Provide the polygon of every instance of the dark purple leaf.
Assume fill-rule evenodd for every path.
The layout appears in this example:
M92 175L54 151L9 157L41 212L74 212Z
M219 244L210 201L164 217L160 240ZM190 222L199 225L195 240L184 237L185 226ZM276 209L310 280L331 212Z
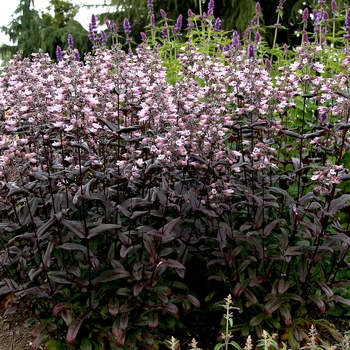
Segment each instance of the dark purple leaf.
M72 232L82 239L86 238L86 234L84 226L81 222L70 220L68 220L64 219L60 222L65 226Z
M3 314L1 315L4 316L5 316L13 314L17 312L23 313L29 311L29 307L24 307L15 306L7 308Z
M349 299L345 299L345 298L338 295L334 295L333 298L333 300L338 302L349 307L350 307L350 301Z
M138 283L134 286L133 290L133 294L136 298L143 289L144 287L144 284L142 283Z
M119 313L119 299L115 297L110 297L108 301L108 310L111 316L114 317Z
M38 324L31 330L30 334L33 339L36 339L39 335L43 333L43 332L47 326L47 324L45 323L40 323Z
M292 322L292 317L290 312L290 308L288 304L282 304L278 309L286 325L286 326L290 326Z
M279 223L282 221L279 219L277 219L271 222L267 225L265 227L263 230L262 236L265 237L269 236L272 230L273 230L277 223Z
M257 304L258 302L258 300L256 296L252 291L247 288L245 289L244 289L243 293L253 304Z
M51 254L53 250L55 247L56 243L54 242L49 242L46 249L43 259L43 264L45 268L49 268L51 264Z
M308 297L311 301L315 303L322 313L326 311L326 306L324 302L320 296L314 295L309 295Z
M280 279L277 285L277 291L279 294L283 294L284 293L288 290L290 286L290 282L283 279Z
M38 228L37 232L37 236L38 238L42 236L44 234L53 226L56 221L57 223L55 215L53 216L41 226Z
M99 277L98 277L100 282L108 282L123 278L130 277L130 273L126 270L123 268L117 268L115 269L106 271Z
M20 214L19 221L20 221L22 226L23 226L29 223L35 215L38 205L38 198L33 198L23 206L20 210L21 216Z
M99 120L108 127L111 131L116 132L118 131L118 127L114 124L105 119L101 118L98 118L98 120Z
M155 312L150 312L148 316L148 325L151 330L156 330L158 326L158 314Z
M120 327L123 331L124 330L127 328L128 324L128 313L123 313L120 318Z
M286 135L296 138L301 139L303 139L303 136L295 132L288 130L282 130L280 131Z
M15 187L11 187L9 192L7 196L8 197L10 197L16 195L23 194L28 195L29 193L29 191L23 188Z
M292 156L293 167L294 165L294 170L295 172L299 171L302 167L302 162L301 164L300 159L293 157Z
M87 143L83 142L71 142L71 146L74 147L82 149L87 152L89 152L90 151L88 146Z
M116 345L119 347L123 347L125 342L126 333L120 326L120 320L119 318L115 320L112 326L112 333L116 341Z
M33 268L29 271L28 276L31 281L33 281L36 276L40 274L43 270L42 268Z
M349 99L350 97L350 95L349 95L345 93L340 91L337 91L334 93L347 99Z
M130 133L141 129L142 127L142 125L135 125L133 126L132 126L121 128L117 130L116 131L117 134L126 133Z
M153 240L151 236L147 235L144 235L143 239L145 247L148 252L150 256L150 261L154 264L156 264L158 260L158 255L154 246Z
M161 189L157 188L153 190L156 192L154 193L156 193L160 204L165 207L167 205L168 201L167 197Z
M90 239L106 231L111 230L118 229L122 227L121 225L113 224L100 224L100 225L94 228L90 229L88 234L87 239Z
M76 305L66 302L62 302L56 305L55 306L52 311L53 316L56 317L62 310L71 309L75 309L76 307Z
M49 334L45 333L40 333L34 340L31 345L31 350L37 350L42 345L44 345L44 342L49 338Z
M161 259L161 263L167 267L178 268L176 269L181 269L185 270L185 267L179 262L175 260L171 259Z
M249 278L248 278L241 282L238 282L235 286L232 293L234 298L238 298L240 297L242 293L249 284L250 280Z
M298 301L302 304L306 303L305 302L303 298L297 294L293 293L286 293L282 295L284 296L283 297L288 300L288 299L292 299Z
M87 257L87 250L86 246L80 245L82 244L72 243L65 243L61 245L60 244L59 248L67 250L75 250L82 251Z
M324 282L320 282L318 283L321 288L325 294L328 300L332 300L332 299L334 295L334 294L331 288Z
M118 205L117 207L119 210L125 217L130 218L132 214L131 212L130 212L121 205Z
M69 327L66 337L66 342L69 344L74 344L76 337L83 322L86 318L90 318L91 314L92 316L92 311L86 312L88 311L86 311L82 313L75 319L74 319Z
M178 218L172 220L164 226L164 227L159 230L161 233L161 234L163 237L169 235L174 229L180 221L183 221L183 219L182 217L178 217Z
M179 319L179 311L178 307L174 304L173 303L169 303L166 305L162 306L162 310L163 309L168 313L170 314L177 319Z
M134 304L127 302L125 302L125 303L121 305L119 310L121 314L122 313L127 313L133 310L136 306Z
M350 196L349 194L344 194L339 198L332 200L329 206L329 208L327 212L332 215L336 213L341 209L345 207L349 206Z
M195 297L189 294L187 294L186 297L187 300L192 304L198 308L200 308L200 304L199 300Z
M285 300L279 297L272 297L266 304L264 308L265 313L268 315L272 313L280 307L284 301Z
M120 254L121 258L125 258L134 248L133 246L127 247L126 247L123 245L120 250Z
M125 247L130 247L132 245L132 241L130 237L125 233L120 232L119 235L120 240Z
M32 232L28 232L20 235L18 235L8 241L8 245L10 245L16 241L23 239L26 240L31 241L35 241L37 236Z
M50 272L48 273L50 280L56 283L61 284L72 284L77 286L81 289L85 291L90 282L82 280L81 278L75 277L74 278L69 276L66 271L58 271L56 272Z
M148 330L143 330L142 334L144 339L145 339L148 345L152 345L154 344L154 340L151 332L147 331Z
M129 217L132 219L134 219L138 217L143 216L149 213L149 210L144 210L146 211L136 211L132 212L131 216Z

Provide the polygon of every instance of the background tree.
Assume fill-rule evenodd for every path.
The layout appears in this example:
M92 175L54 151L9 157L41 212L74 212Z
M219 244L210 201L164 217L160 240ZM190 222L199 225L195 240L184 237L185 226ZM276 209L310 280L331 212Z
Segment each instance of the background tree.
M69 33L74 37L74 46L79 50L80 54L85 54L91 50L91 46L88 38L88 34L81 24L73 19L79 10L79 6L73 5L70 1L58 0L50 0L51 5L48 10L53 9L54 17L49 12L42 14L42 27L40 31L41 39L41 47L44 52L48 52L51 57L55 57L55 52L58 45L63 48L67 46L66 41Z
M18 51L22 51L24 57L30 57L33 52L38 52L39 48L45 52L49 53L52 58L55 59L55 51L57 46L64 48L67 46L67 38L68 34L72 34L75 46L79 51L81 55L90 51L91 47L88 38L88 34L81 24L74 19L79 7L66 0L50 0L50 5L44 13L40 14L35 8L34 0L20 0L19 4L14 13L13 21L6 27L1 27L1 31L8 35L13 45L2 45L0 48L0 58L5 61ZM48 12L53 9L53 16Z
M32 52L37 52L40 47L40 42L41 40L39 31L40 25L40 17L38 12L34 8L34 0L21 0L13 15L13 19L8 27L1 27L1 31L6 34L14 45L2 45L0 48L0 56L3 60L7 59L20 50L23 51L23 56L29 57Z
M153 1L140 0L106 0L102 6L110 5L115 11L101 14L99 17L101 24L107 19L113 20L120 28L125 17L129 18L132 28L131 36L137 41L141 38L139 34L148 23L147 15L149 10L147 5ZM222 20L221 28L227 31L237 30L242 35L245 30L249 25L255 13L256 0L215 0L215 8L214 15ZM277 43L282 44L295 45L300 43L300 39L295 33L301 29L301 10L308 6L311 11L318 4L318 0L287 0L283 5L283 17L279 20L282 26L288 28L287 30L279 30L277 39ZM162 0L154 0L153 5L154 12L157 20L161 19L159 12L160 9L166 10L168 18L175 20L180 13L186 15L189 8L197 14L200 6L206 11L209 0L201 4L202 0L176 0L172 1ZM276 22L277 16L276 9L280 4L281 0L260 0L262 14L261 23L266 26L265 38L270 45L272 45L274 29L270 29L266 27L273 26ZM339 8L343 8L344 1L337 0ZM327 4L330 6L331 0L327 0ZM187 21L184 21L184 27Z

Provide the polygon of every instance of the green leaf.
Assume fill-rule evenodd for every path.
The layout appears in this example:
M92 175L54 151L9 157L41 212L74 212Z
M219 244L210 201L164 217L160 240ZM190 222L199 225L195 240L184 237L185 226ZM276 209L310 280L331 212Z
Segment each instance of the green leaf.
M47 350L65 350L66 348L66 344L64 344L57 340L48 340L45 344Z
M228 344L231 345L237 349L238 350L242 350L241 346L236 342L234 341L232 341Z
M80 346L80 350L92 350L93 348L91 343L85 336L82 341Z
M249 323L250 326L254 327L258 325L266 318L266 314L265 313L261 313L257 315L252 318Z

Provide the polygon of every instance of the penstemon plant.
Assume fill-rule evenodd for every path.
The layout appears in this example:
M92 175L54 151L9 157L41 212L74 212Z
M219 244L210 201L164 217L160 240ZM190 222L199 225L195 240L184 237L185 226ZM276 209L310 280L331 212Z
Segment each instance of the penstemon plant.
M226 294L233 295L229 303L239 311L226 315L225 334L240 332L245 336L252 333L267 339L263 329L278 333L293 349L309 339L308 331L312 324L327 331L340 341L342 337L325 320L312 318L309 313L316 308L322 313L339 307L345 312L350 305L347 273L349 252L349 98L348 11L344 17L339 9L331 8L337 21L345 20L344 37L334 37L328 45L329 10L322 1L317 4L312 44L306 34L309 13L303 13L302 45L295 48L264 47L260 32L260 6L243 40L235 30L230 40L213 13L214 1L210 1L208 11L197 16L189 10L188 28L182 33L182 16L172 23L163 10L160 24L154 23L153 4L150 0L149 25L134 52L128 19L122 25L125 41L114 23L106 22L113 44L108 48L106 34L96 31L96 18L91 18L90 35L95 50L81 60L70 35L67 50L57 49L56 64L43 52L33 54L32 60L23 59L19 52L2 71L0 79L1 107L0 166L1 188L0 259L3 275L0 285L0 295L13 294L18 304L6 312L29 310L33 311L32 350L44 343L48 349L80 349L156 348L166 343L166 336L172 335L189 311L196 312L205 303L210 307L219 305ZM190 270L197 270L198 285L191 283ZM283 0L277 11L281 16ZM180 345L170 339L171 347Z

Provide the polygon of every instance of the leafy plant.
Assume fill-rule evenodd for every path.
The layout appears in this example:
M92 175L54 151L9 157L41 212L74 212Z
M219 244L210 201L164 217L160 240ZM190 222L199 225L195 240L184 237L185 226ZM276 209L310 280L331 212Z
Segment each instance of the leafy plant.
M226 314L225 347L230 333L264 335L263 330L279 333L292 348L298 348L313 324L324 328L340 341L342 337L325 320L312 318L310 312L317 308L322 313L337 307L348 308L349 207L348 180L349 125L348 56L342 47L327 46L326 33L317 31L317 25L327 28L326 22L315 23L315 44L310 44L304 33L303 44L292 52L288 47L268 49L262 41L258 4L252 26L241 41L236 31L229 40L213 15L211 0L208 14L197 16L190 11L187 34L181 32L180 18L173 26L162 12L163 19L157 28L150 12L150 24L141 44L132 52L129 20L124 20L125 50L115 25L107 22L114 44L107 48L105 34L97 33L92 20L90 38L95 44L94 51L81 61L70 35L68 51L57 50L57 64L42 52L34 54L32 60L16 55L3 70L1 77L1 107L0 166L1 186L0 261L4 272L0 285L0 295L14 293L18 305L6 311L29 310L33 312L33 350L42 343L54 349L67 344L69 348L156 348L166 341L164 334L172 335L190 309L220 305L225 295L232 294L232 307L239 309L235 315ZM190 284L189 271L195 271L198 284ZM316 9L324 16L328 10L321 1ZM345 32L350 31L347 10Z

